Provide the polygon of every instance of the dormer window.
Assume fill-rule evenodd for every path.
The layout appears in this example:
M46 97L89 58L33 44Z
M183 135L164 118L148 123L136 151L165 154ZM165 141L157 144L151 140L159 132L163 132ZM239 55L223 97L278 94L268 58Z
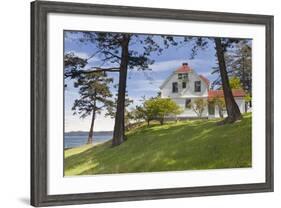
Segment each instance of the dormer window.
M182 80L186 80L188 77L188 73L182 73L184 74L180 73L178 75L178 79L180 80L184 79Z
M195 81L194 84L194 91L197 92L201 92L201 81Z

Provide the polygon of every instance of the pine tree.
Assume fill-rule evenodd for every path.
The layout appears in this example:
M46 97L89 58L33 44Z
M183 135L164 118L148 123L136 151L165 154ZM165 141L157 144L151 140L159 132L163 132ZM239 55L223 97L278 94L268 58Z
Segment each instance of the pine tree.
M216 55L219 67L219 70L224 97L227 111L228 117L226 118L221 122L218 124L232 123L242 118L242 116L238 106L233 96L230 85L225 58L225 54L229 49L233 47L233 45L238 43L242 40L237 39L227 38L222 38L216 37L216 38L194 37L185 37L184 42L193 42L192 55L192 57L196 56L198 50L201 49L203 50L210 46L214 45L216 53Z
M96 115L100 113L102 109L110 108L113 104L113 101L110 99L112 96L108 85L112 82L112 79L107 77L106 73L100 72L98 73L92 73L80 75L75 83L75 87L78 87L79 89L80 98L75 100L72 110L74 111L74 115L78 114L81 118L85 118L91 115L92 116L91 121L89 133L87 143L90 144L93 142L94 123L95 123Z
M98 66L91 68L93 69L75 71L74 73L80 75L78 74L97 72L103 71L104 72L119 72L118 92L115 120L112 147L121 144L125 139L125 102L127 79L127 74L129 69L133 69L141 71L144 70L149 70L149 66L155 62L150 59L150 54L153 52L160 54L163 50L155 40L153 35L143 35L123 33L92 32L82 32L83 36L79 41L86 43L94 43L94 48L93 53L90 58L96 56L98 56L102 64L110 67L104 67ZM163 43L166 49L170 45L177 45L172 36L160 36L164 40ZM135 44L140 44L142 47L134 47Z
M252 86L252 62L251 47L248 41L243 40L238 43L239 44L234 44L233 49L224 53L225 60L227 71L229 77L235 77L239 78L243 89L250 94L251 94ZM212 86L212 88L215 88L215 86L221 87L221 77L219 76L213 81ZM219 66L214 66L213 69L212 74L218 74L220 73L219 68Z

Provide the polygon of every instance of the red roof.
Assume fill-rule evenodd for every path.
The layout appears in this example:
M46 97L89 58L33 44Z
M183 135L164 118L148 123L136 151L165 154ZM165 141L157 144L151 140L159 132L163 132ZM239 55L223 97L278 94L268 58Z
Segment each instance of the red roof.
M223 90L209 90L208 93L208 98L220 97L224 97ZM242 89L233 89L232 92L233 96L236 97L244 97L245 95L245 91Z
M176 70L177 73L188 73L192 71L193 70L189 67L188 63L183 63L182 66L177 69ZM209 85L209 80L205 77L203 75L199 75L200 78L208 85Z
M208 79L202 75L199 75L200 79L201 78L208 86L209 84L210 83Z
M182 66L177 69L176 72L181 73L187 73L192 71L192 70L187 63L183 63Z

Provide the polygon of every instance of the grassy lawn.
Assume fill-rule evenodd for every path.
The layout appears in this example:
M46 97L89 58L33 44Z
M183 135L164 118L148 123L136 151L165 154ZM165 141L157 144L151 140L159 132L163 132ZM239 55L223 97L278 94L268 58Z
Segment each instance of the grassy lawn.
M117 147L111 148L111 141L95 146L89 145L65 150L65 176L76 175L82 175L135 172L150 172L184 170L212 169L225 168L251 167L251 157L252 153L251 146L251 114L245 114L242 121L232 124L220 126L215 125L218 120L206 120L184 121L175 122L162 125L155 124L150 127L141 127L127 133L128 141Z

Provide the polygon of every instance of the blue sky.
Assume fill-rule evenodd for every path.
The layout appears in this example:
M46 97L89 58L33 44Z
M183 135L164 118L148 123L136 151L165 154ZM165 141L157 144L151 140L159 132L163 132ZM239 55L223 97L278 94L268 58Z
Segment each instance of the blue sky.
M216 60L213 42L210 42L208 48L204 50L199 50L197 55L194 59L190 59L192 45L188 44L172 47L165 49L161 55L153 54L150 56L155 62L150 66L151 70L149 71L145 71L129 70L128 72L127 87L128 95L134 102L131 107L139 103L142 96L150 97L156 95L160 86L168 76L184 62L188 62L192 69L208 78L212 82L218 75L211 75L212 67L216 66ZM74 88L72 80L67 79L65 82L68 86L65 90L65 131L76 131L80 130L84 131L88 131L90 124L90 118L81 119L78 115L73 115L71 108L75 99L79 98L78 89ZM79 37L81 37L81 33L75 33L75 34L66 32L64 40L65 46L64 52L69 53L71 52L81 57L86 58L90 57L90 55L94 53L96 49L95 44L91 43L87 43L87 44L79 42ZM94 131L104 131L113 130L114 120L105 117L103 112L96 119ZM99 57L93 57L85 68L87 69L100 64ZM118 73L110 73L109 76L114 78L115 85L118 82ZM132 47L141 50L142 45L138 44L134 44ZM160 41L160 37L155 37L155 41ZM114 91L115 90L112 86L110 90Z

